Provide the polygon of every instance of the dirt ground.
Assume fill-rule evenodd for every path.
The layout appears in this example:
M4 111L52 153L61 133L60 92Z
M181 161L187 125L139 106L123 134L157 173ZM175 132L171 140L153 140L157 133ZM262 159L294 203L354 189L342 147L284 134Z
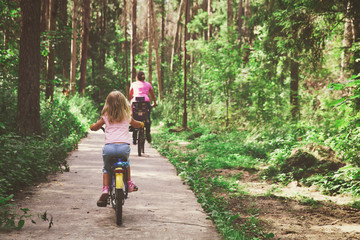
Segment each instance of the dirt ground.
M145 148L145 156L137 157L137 150L133 144L130 158L131 162L132 179L139 188L138 192L131 193L124 206L123 219L123 226L117 226L115 222L115 213L111 207L101 208L97 207L96 203L102 191L102 158L101 153L105 135L99 131L90 133L88 137L81 141L77 150L71 153L68 159L70 166L70 171L49 177L49 181L23 190L16 200L20 207L29 208L36 224L27 221L23 229L19 231L13 231L8 233L0 232L0 239L94 239L216 239L220 239L216 229L203 211L192 192L178 177L174 168L167 159L160 156L156 150L147 144ZM40 220L45 213L48 221ZM49 229L50 222L54 223Z
M296 182L292 182L288 186L284 187L268 184L259 180L257 175L241 170L219 170L218 173L224 176L234 174L242 174L242 178L238 182L241 189L247 194L240 197L229 197L232 211L240 216L237 220L239 224L243 223L252 216L256 216L260 221L259 225L262 225L267 233L274 233L276 239L299 239L324 240L330 239L334 240L345 239L353 240L360 239L360 210L349 207L347 204L360 199L354 199L348 196L327 196L322 194L315 188L300 187Z

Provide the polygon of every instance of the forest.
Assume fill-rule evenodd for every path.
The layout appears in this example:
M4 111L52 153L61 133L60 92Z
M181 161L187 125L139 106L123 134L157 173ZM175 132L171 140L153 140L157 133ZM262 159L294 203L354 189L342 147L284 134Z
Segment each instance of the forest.
M153 125L157 130L152 144L176 166L178 173L193 190L225 239L272 238L271 230L264 230L254 214L245 219L256 221L250 228L247 220L241 218L241 213L228 211L234 206L233 199L244 193L235 186L244 171L255 174L262 181L286 185L293 182L306 187L317 186L319 191L330 196L345 194L357 198L360 192L360 0L130 0L0 0L0 107L0 196L1 226L17 228L11 213L11 199L21 187L46 178L49 173L67 170L66 156L88 132L89 125L98 118L107 94L115 88L129 96L129 88L135 77L137 71L144 71L148 82L153 85L159 105L152 112ZM360 209L360 200L353 200L350 207ZM309 198L307 203L316 201Z

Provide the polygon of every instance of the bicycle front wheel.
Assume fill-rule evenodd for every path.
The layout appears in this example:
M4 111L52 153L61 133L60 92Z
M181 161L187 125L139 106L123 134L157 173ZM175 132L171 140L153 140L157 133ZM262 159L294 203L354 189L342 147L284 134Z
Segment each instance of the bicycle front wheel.
M121 225L122 223L122 209L124 201L124 193L123 189L116 189L115 192L115 205L116 219L116 223L117 225Z

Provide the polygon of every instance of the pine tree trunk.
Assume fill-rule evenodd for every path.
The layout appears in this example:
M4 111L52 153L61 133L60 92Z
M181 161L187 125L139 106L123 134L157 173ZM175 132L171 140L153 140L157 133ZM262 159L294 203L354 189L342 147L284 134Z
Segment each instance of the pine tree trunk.
M71 93L74 93L75 91L76 74L77 54L77 12L78 7L77 2L79 0L73 0L73 5L72 24L72 31L71 50L71 57L70 76L70 84L69 89Z
M183 117L182 127L185 129L187 128L187 61L188 63L187 50L186 46L188 39L189 41L190 36L188 32L187 25L189 23L190 19L190 0L184 0L186 1L185 8L185 29L184 50L183 68L184 74L184 90Z
M55 42L53 38L56 30L56 22L57 4L56 0L50 0L49 9L49 21L48 30L50 38L49 40L50 42L49 44L47 64L47 72L46 77L47 81L46 88L46 99L51 99L51 101L53 100L54 88L55 68L54 64L55 58Z
M128 45L127 27L127 0L123 0L124 6L124 17L123 15L124 21L124 35L125 39L124 46L124 51L125 56L124 58L125 64L125 68L126 86L126 95L129 100L130 83L129 78L128 58L128 51L129 43Z
M159 54L159 48L158 39L156 31L156 24L157 26L156 19L154 9L154 2L151 0L151 8L152 26L152 30L154 38L154 44L156 60L156 64L157 76L158 84L159 100L162 100L162 87L161 82L162 84L161 75L160 61L161 61Z
M231 28L233 23L233 1L231 0L227 0L227 22L228 32Z
M131 46L130 60L131 76L131 84L136 78L135 59L136 53L136 41L137 43L136 34L136 17L137 0L132 0L132 6L131 23L132 27Z
M295 53L292 57L290 64L291 77L290 84L290 96L291 116L293 121L295 121L299 120L300 115L299 100L299 64L297 61L297 56Z
M209 18L211 18L212 14L212 0L208 0L208 8L207 10ZM210 20L208 23L208 34L207 32L208 39L211 39L212 35L212 25L210 24Z
M47 29L49 17L49 0L42 0L41 15L40 31L41 33L40 38L41 36L41 41L46 41L45 33L47 32ZM41 55L40 66L40 74L42 79L46 79L46 74L47 56L45 56Z
M152 23L153 25L151 14L152 16L151 8L152 10L152 1L150 0L148 0L148 82L151 83L152 83Z
M26 0L20 0L21 18L21 33L20 40L19 63L18 99L17 108L17 131L22 135L41 134L40 121L40 33L41 0L34 0L30 1Z
M171 55L170 70L173 71L174 60L175 54L179 53L178 52L178 44L182 41L179 41L179 31L181 19L181 17L183 13L185 6L186 0L181 0L181 2L179 8L178 16L176 26L175 34L173 44L172 54Z
M243 59L246 65L248 63L250 54L251 38L251 33L249 28L248 27L248 22L251 16L250 1L251 0L245 0L245 5L244 14L245 18L244 27L244 41L246 44L247 46L245 50L244 48L244 54Z
M86 83L87 61L88 43L89 39L89 35L90 7L90 0L84 0L83 5L83 11L82 32L81 53L80 74L80 80L79 93L83 95L84 95L85 91Z
M242 28L243 22L242 18L243 14L243 0L239 0L238 18L238 36L239 44L239 48L241 51L242 43Z
M166 16L165 7L165 0L162 0L161 5L161 50L160 48L161 63L163 63L165 62L165 20ZM161 64L161 86L164 87L164 70L165 70L163 65Z
M70 43L68 38L64 38L60 40L59 48L58 51L62 68L62 74L64 82L64 91L66 87L65 84L66 82L69 78L69 74L70 68L69 70L70 63L69 59ZM59 3L59 25L60 31L64 34L66 33L68 25L67 22L68 17L67 8L68 0L60 0Z

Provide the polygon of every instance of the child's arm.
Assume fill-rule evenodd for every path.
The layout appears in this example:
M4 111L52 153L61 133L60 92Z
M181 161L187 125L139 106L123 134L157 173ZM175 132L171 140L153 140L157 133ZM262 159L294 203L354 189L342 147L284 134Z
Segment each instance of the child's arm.
M94 124L95 123L91 124L90 128L92 131L96 131L100 129L105 123L103 119L102 117L99 121L98 119L98 122Z
M132 118L131 119L130 124L135 128L137 128L144 127L144 123L143 122L137 121Z

